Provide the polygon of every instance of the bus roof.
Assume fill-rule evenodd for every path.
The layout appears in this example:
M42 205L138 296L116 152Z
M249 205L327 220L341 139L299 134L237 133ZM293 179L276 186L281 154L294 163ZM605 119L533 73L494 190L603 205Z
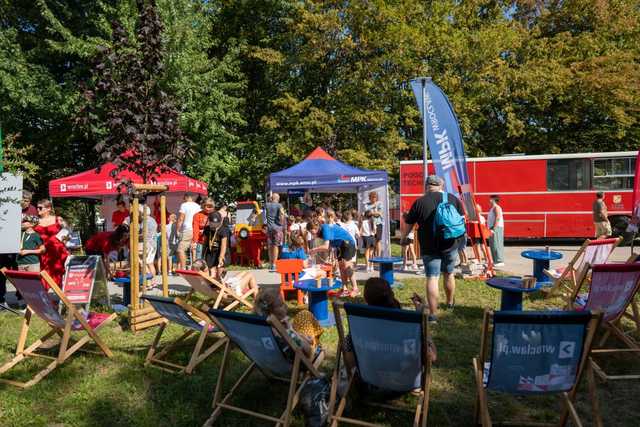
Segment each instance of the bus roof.
M503 161L507 160L511 161L526 160L566 159L587 158L603 158L626 157L636 157L639 151L625 151L623 152L612 152L590 153L555 154L535 155L505 155L497 157L489 157L467 158L467 162L480 162ZM399 162L401 164L422 164L423 160L407 160ZM431 163L431 159L427 162Z

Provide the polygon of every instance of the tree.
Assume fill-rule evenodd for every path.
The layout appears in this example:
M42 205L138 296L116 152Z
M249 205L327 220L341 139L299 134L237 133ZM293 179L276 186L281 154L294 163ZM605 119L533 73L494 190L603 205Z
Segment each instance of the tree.
M140 18L136 26L136 43L132 42L123 26L117 21L113 23L113 47L102 47L97 63L92 67L93 85L84 92L85 102L77 122L98 139L96 149L105 161L113 162L116 166L113 172L114 177L123 170L129 170L142 177L144 183L151 182L156 176L171 169L181 169L181 163L188 151L188 143L179 125L178 112L173 101L161 85L165 71L163 61L162 26L154 0L146 2L139 0L138 5Z

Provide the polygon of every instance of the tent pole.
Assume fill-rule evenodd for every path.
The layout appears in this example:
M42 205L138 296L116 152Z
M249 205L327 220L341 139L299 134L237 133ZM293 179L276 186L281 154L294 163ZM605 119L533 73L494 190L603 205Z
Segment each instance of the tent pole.
M168 254L167 247L168 245L166 231L166 197L163 193L160 197L160 208L161 212L160 217L161 222L160 226L161 240L161 266L162 282L163 296L168 298Z

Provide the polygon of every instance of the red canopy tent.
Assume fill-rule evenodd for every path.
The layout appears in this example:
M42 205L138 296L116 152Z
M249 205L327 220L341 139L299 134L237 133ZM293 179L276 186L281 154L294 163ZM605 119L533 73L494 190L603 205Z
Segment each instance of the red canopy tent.
M100 212L105 221L105 229L109 230L113 228L111 221L113 211L116 210L116 201L118 194L118 184L121 179L128 179L135 183L142 183L142 178L130 171L122 171L115 179L110 174L116 167L113 163L107 163L101 167L99 171L93 169L73 175L49 181L49 193L51 198L88 198L101 200ZM207 195L207 183L189 177L172 170L157 177L154 183L168 186L167 197L167 209L171 212L176 212L181 202L184 193Z
M75 197L101 198L105 196L118 196L118 180L123 179L128 179L135 183L142 183L142 178L130 171L122 171L115 180L110 174L116 167L113 163L107 163L101 167L99 171L93 169L73 175L53 180L49 184L49 191L50 197L70 198ZM170 171L159 176L154 183L168 186L168 193L191 193L207 195L207 183L190 178L175 171Z

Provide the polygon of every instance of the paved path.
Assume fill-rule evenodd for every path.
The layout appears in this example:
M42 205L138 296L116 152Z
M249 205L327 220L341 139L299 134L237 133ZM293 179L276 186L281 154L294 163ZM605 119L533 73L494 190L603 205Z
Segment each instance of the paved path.
M532 270L532 261L521 257L520 253L524 250L531 248L535 248L540 249L540 246L507 246L505 249L505 266L502 271L515 275L531 274ZM250 270L255 276L260 286L274 286L279 284L279 274L263 269L257 270ZM580 246L564 245L559 246L550 246L551 250L557 251L563 253L563 259L556 261L552 261L551 266L558 265L563 265L574 256ZM186 293L189 289L185 281L181 278L177 276L170 276L169 281L170 291L178 293ZM630 247L617 247L609 260L616 262L623 262L630 256ZM109 292L115 302L121 301L122 293L122 287L111 283L109 285ZM400 279L424 277L421 273L417 276L415 272L396 272L396 278ZM377 276L379 272L369 273L359 269L356 274L357 281L364 281L372 275ZM12 304L15 300L15 289L8 283L7 301ZM159 276L155 281L160 283ZM159 290L155 290L154 293L159 292Z

